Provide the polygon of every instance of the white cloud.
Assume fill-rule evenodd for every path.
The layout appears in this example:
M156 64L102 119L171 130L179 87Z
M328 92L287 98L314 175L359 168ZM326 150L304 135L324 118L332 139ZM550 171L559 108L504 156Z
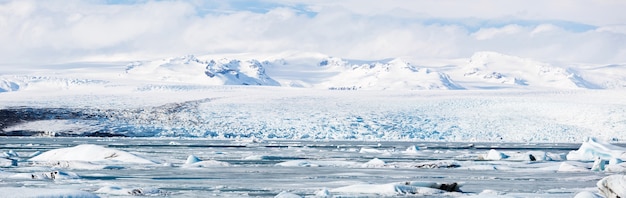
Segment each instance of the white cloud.
M477 40L483 40L490 39L499 35L506 34L513 34L518 33L522 31L522 27L518 25L514 24L512 25L508 25L504 27L500 28L491 28L481 29L471 35Z
M621 21L626 21L626 16L619 8L625 7L622 1L607 0L591 1L573 0L569 1L490 1L486 0L464 1L387 1L381 4L377 1L345 0L298 1L284 0L260 1L259 6L267 6L260 9L244 9L218 1L143 1L136 3L108 5L100 1L24 0L0 1L0 64L17 63L44 63L115 57L132 60L191 54L202 54L232 52L258 52L313 51L341 57L360 59L377 59L406 56L417 58L450 58L469 57L473 52L488 50L537 59L551 61L608 63L613 62L626 62L624 55L626 39ZM573 24L592 26L591 30L568 27Z

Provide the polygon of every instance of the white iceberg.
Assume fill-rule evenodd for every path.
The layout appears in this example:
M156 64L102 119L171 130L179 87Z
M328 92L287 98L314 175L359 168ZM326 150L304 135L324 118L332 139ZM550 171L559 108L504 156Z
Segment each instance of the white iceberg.
M363 168L378 168L385 167L387 166L386 162L377 158L375 158L367 162L362 165Z
M230 164L229 163L215 160L208 160L204 161L193 155L189 155L186 161L183 165L184 168L193 168L212 167L221 167L230 166Z
M283 191L283 192L280 193L273 198L302 198L302 196L292 193Z
M603 198L602 196L596 193L587 191L583 191L578 193L577 193L574 198Z
M593 161L598 158L605 160L616 159L614 158L621 159L626 159L626 148L621 147L617 146L604 142L602 142L594 138L589 138L587 141L583 142L579 149L575 151L572 151L567 154L567 160L588 161Z
M169 194L168 192L155 188L125 188L117 186L105 186L95 191L95 193L102 194L121 196L153 196L151 197L158 196L168 196Z
M462 185L455 183L447 184L431 182L422 182L411 181L407 182L398 183L378 184L357 184L333 189L330 191L334 193L353 194L369 194L385 196L406 195L420 195L425 196L442 194L448 192L461 192L460 188Z
M90 162L113 163L147 164L157 164L152 161L121 150L106 148L102 146L90 144L84 144L73 147L56 149L54 149L43 153L28 160L35 162L51 162L74 161Z
M605 197L609 198L613 198L626 197L626 175L612 175L604 178L597 182L597 186L600 191Z
M509 158L509 156L501 152L494 150L496 149L491 149L486 156L484 156L482 157L486 160L500 160L504 159Z
M79 175L73 172L55 171L51 171L50 172L46 172L24 173L17 173L10 176L8 178L14 179L33 180L58 180L75 179L79 179L80 177Z

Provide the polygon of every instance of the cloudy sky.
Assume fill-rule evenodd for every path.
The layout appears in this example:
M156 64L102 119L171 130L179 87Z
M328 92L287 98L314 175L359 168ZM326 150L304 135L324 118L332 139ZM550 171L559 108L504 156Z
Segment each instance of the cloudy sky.
M626 1L622 0L393 0L386 1L370 0L169 0L0 0L0 65L40 64L79 61L125 60L140 60L192 54L201 55L219 53L269 53L291 51L316 52L338 57L369 60L396 57L408 57L429 59L450 58L467 58L477 51L493 51L545 61L574 62L605 64L626 62Z

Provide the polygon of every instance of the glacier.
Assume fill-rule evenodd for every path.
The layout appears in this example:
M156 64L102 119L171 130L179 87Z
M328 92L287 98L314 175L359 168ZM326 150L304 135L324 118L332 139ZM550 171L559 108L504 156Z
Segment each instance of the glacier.
M626 103L623 99L626 82L626 65L595 66L574 64L563 66L491 52L478 52L468 59L420 63L407 57L370 61L345 59L319 54L300 53L271 55L225 55L187 56L109 65L73 63L60 70L56 67L35 69L26 73L0 75L0 135L14 136L177 137L227 139L255 138L260 139L454 141L551 142L583 142L590 136L608 140L624 140L626 127Z

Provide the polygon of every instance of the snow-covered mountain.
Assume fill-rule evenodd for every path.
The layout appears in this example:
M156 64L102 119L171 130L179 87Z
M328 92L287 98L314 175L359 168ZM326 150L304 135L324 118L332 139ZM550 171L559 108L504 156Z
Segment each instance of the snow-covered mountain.
M447 89L463 89L463 87L455 83L447 74L432 70L434 69L416 67L401 59L394 59L382 61L368 62L351 62L336 58L330 58L320 62L320 66L327 67L331 70L338 71L338 74L330 78L325 82L319 84L318 87L326 87L330 89L349 90L365 89L384 90L414 90Z
M280 84L266 74L262 63L254 59L244 60L231 59L207 60L209 61L200 60L191 54L187 56L153 61L139 62L131 63L126 70L129 78L141 79L155 81L194 83L205 85L256 85L279 86Z
M467 64L460 67L463 72L463 76L473 78L488 84L502 84L518 86L540 87L561 88L571 89L575 88L598 89L602 87L586 80L572 69L553 66L549 64L528 59L506 55L494 52L476 52L470 59Z
M7 75L0 75L0 93L27 90L90 89L103 89L126 87L132 90L140 90L149 85L204 86L243 85L260 86L275 86L338 90L452 90L467 89L471 90L494 89L626 89L626 64L601 65L549 63L492 52L478 52L466 59L442 60L434 63L410 58L396 58L381 60L351 60L315 53L288 53L269 55L260 55L256 54L187 56L135 62L125 65L117 63L108 67L95 67L80 63L73 63L69 69L38 69L31 73Z

